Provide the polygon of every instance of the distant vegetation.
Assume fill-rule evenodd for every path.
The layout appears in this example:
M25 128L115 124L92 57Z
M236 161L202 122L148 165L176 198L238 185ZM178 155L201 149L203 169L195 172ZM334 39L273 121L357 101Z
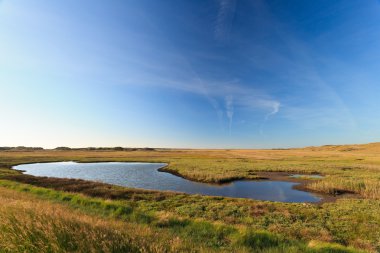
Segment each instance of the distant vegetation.
M136 151L140 150L145 151L153 151L156 149L147 147L145 148L133 148L115 147L96 147L78 148L62 147L58 147L54 149L57 150L62 150L60 151L70 150L79 151L77 150L86 151Z
M14 150L15 151L28 151L43 150L43 148L41 147L29 147L20 146L16 147L0 147L0 151Z
M65 151L71 150L76 151L80 150L85 151L139 151L137 150L146 151L154 151L157 149L147 147L143 148L136 148L116 147L97 147L77 148L73 148L62 146L54 148L54 150ZM41 147L32 147L19 146L15 147L0 147L0 151L32 151L43 150L45 149ZM50 149L46 149L44 150L49 150Z

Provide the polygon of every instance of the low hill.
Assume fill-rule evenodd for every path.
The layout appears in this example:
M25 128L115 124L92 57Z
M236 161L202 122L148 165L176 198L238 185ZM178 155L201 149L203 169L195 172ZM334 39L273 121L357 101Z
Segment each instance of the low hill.
M376 142L372 143L364 144L359 144L339 145L331 145L304 147L305 150L318 151L332 151L351 152L359 151L370 152L380 152L380 142Z

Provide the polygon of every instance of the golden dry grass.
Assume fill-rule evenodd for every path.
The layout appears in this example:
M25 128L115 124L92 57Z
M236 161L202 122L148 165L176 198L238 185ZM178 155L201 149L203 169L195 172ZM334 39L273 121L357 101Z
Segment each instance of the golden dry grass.
M347 248L335 243L320 242L321 238L308 244L302 241L290 240L262 230L254 230L249 227L238 227L201 221L192 221L187 219L175 218L171 212L157 212L156 222L143 225L138 222L129 222L123 219L99 216L95 210L101 211L105 206L95 204L103 200L22 185L4 181L0 189L0 252L158 252L244 252L277 253L283 252L336 253L347 253L362 252L351 247ZM77 197L81 201L67 202L69 196L73 198ZM371 250L371 245L361 244L359 248L366 248ZM112 201L103 201L108 206L118 204ZM50 200L46 198L45 194L50 195ZM5 186L14 188L10 189L4 188Z
M184 251L184 246L188 246L177 237L173 237L169 234L155 231L149 227L110 219L103 219L96 216L91 216L59 204L55 204L35 198L29 194L28 195L0 187L0 252L170 252Z

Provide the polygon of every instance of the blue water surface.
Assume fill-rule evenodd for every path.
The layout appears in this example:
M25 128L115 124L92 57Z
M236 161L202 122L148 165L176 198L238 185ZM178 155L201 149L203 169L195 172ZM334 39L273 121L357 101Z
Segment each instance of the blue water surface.
M318 202L321 198L311 193L292 188L299 183L280 181L276 181L266 180L262 181L244 180L239 180L226 184L219 185L195 182L164 172L158 172L159 168L166 166L166 164L162 163L116 162L88 163L64 162L55 162L53 163L42 163L26 164L14 166L14 169L23 170L25 174L37 176L42 176L62 178L71 178L97 181L127 187L154 190L173 191L191 194L198 194L214 196L220 196L284 202Z

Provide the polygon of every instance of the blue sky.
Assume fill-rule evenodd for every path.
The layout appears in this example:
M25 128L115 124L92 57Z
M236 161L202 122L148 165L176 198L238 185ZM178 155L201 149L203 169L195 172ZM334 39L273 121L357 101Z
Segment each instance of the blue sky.
M84 0L50 1L0 0L0 146L41 146L45 147L68 146L76 147L99 146L219 148L259 148L296 147L314 145L375 142L380 140L380 2L373 0L268 1L260 0L163 1L133 0L126 1Z

